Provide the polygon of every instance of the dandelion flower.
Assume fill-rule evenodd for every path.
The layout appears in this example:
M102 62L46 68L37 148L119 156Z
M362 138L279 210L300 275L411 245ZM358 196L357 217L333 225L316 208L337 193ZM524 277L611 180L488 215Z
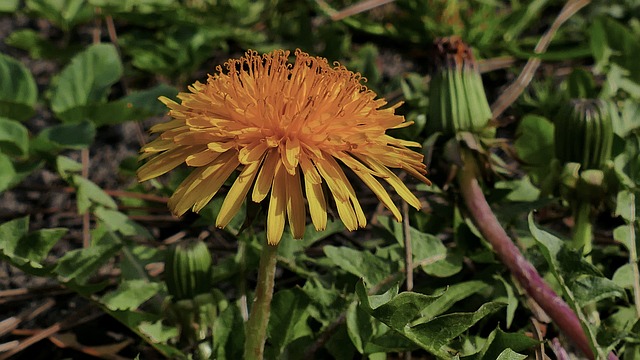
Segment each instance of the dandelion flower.
M415 208L420 208L420 202L390 168L401 169L428 184L423 156L407 147L419 147L418 143L394 138L386 134L386 130L402 128L412 124L393 112L399 105L386 107L386 101L361 84L362 77L337 64L330 66L325 58L313 57L299 50L295 51L295 63L289 63L289 52L280 50L263 55L250 51L240 58L227 61L205 84L197 82L178 95L181 104L164 97L159 99L170 108L171 121L153 126L151 133L160 133L159 137L142 148L141 159L151 159L137 171L139 180L145 181L166 173L183 163L195 169L179 186L170 199L169 206L175 215L180 216L189 210L198 212L212 199L236 168L240 173L226 195L216 220L216 227L224 228L238 211L247 195L255 202L261 202L268 197L267 224L267 239L269 244L278 244L287 221L294 238L301 238L305 230L307 206L314 228L322 231L327 225L328 198L332 197L339 216L348 230L366 226L366 218L352 186L343 170L347 167L364 182L400 222L401 214L378 179L383 179L406 201Z

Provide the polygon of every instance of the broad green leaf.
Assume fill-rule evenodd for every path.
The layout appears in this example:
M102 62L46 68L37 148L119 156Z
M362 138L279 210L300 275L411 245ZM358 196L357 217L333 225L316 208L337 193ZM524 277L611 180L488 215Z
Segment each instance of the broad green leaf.
M228 360L241 359L243 356L244 332L244 325L240 311L237 306L232 305L223 310L213 326L214 349L215 359Z
M424 349L438 356L448 357L452 356L447 351L446 346L450 341L462 334L479 321L487 316L496 312L504 307L505 303L490 302L484 304L476 311L472 313L455 313L443 315L430 320L407 328L403 330L404 335L418 344Z
M488 284L481 281L469 281L450 285L446 288L435 292L439 294L435 300L421 311L421 317L426 318L432 318L442 314L450 308L457 302L483 290L488 288Z
M628 263L623 265L617 269L612 278L612 281L620 287L625 288L632 289L635 282L634 276L633 269L632 265Z
M636 217L636 206L635 195L630 191L624 190L626 191L621 191L617 194L615 215L622 217L628 223L635 221Z
M382 295L368 295L362 280L356 284L356 293L361 303L361 306L370 314L390 327L397 330L402 329L412 321L422 316L421 312L438 299L440 295L431 296L413 292L404 292L397 294L397 287L388 291Z
M550 160L555 157L554 147L554 126L550 121L543 117L535 115L526 115L520 122L516 131L516 139L514 145L518 156L531 171L529 175L533 178L534 182L538 182L548 174L548 169Z
M79 122L85 120L93 120L92 105L105 102L111 86L119 80L123 72L123 68L117 51L112 44L96 44L74 57L69 65L62 70L52 89L51 106L55 114L62 120L66 122Z
M0 151L11 156L21 157L28 154L29 141L27 128L15 120L11 120L6 118L0 117Z
M539 342L524 334L520 333L507 333L498 328L496 328L489 336L482 349L474 358L478 360L492 360L497 358L504 350L508 348L515 351L525 351L539 344Z
M52 248L67 231L67 229L59 228L55 228L43 229L28 233L29 217L22 217L4 223L0 225L0 255L6 258L14 265L19 267L25 271L38 275L43 275L39 269L44 269L43 262Z
M28 119L33 114L35 105L37 98L37 89L35 81L27 68L20 62L4 54L0 54L0 116L21 121Z
M412 246L413 260L414 264L420 263L426 261L421 267L424 272L430 275L440 277L447 277L458 273L462 268L462 255L449 251L439 238L431 234L425 233L411 227L410 232ZM404 248L404 240L403 236L402 225L389 217L383 216L379 216L378 220L382 227L390 233L398 243L398 244Z
M107 227L110 231L117 231L126 236L142 236L147 238L151 238L151 236L147 229L130 219L127 215L116 210L113 210L99 205L95 210L94 213Z
M92 205L100 205L104 207L113 209L117 208L116 202L103 190L97 185L91 181L79 175L72 175L72 183L77 187L77 199L78 213L81 214L85 213ZM123 224L121 220L119 224ZM129 228L125 230L131 230Z
M101 297L100 302L105 306L111 310L134 310L159 292L162 287L160 283L147 281L147 280L138 279L136 280L128 280L121 283L116 290L112 291Z
M122 123L128 121L140 120L164 114L168 111L167 107L158 100L158 97L163 96L174 98L178 92L175 88L164 84L152 88L132 93L120 99L104 104L98 104L93 106L91 119L96 126L113 125Z
M106 233L102 238L98 239L88 248L69 251L61 258L58 261L53 271L60 277L61 281L65 282L73 280L80 284L84 284L89 277L99 268L111 259L120 249L122 245L119 239L110 233Z
M587 275L583 275L573 279L569 284L569 286L579 304L584 307L585 305L597 302L605 298L616 297L626 300L627 296L625 290L614 282L601 276Z
M65 31L69 31L75 26L92 18L94 14L94 9L84 0L26 0L26 10L34 12L38 15L47 19L60 28Z
M495 359L498 360L522 360L527 358L527 355L520 354L510 349L506 349Z
M53 59L60 63L65 63L69 61L74 54L80 51L84 48L80 43L76 44L70 44L66 47L62 48L53 41L34 29L19 29L14 31L5 39L5 43L10 46L27 51L30 58L35 60L44 59Z
M20 0L5 0L2 2L0 2L0 12L3 12L12 13L18 10Z
M153 322L141 321L137 327L140 331L153 341L160 343L168 343L171 339L175 338L179 335L179 331L176 327L172 326L168 326L164 324L164 321L160 320Z
M300 288L287 289L277 292L274 296L271 305L271 311L268 325L269 341L273 348L273 358L281 358L286 347L296 339L313 334L307 323L308 315L307 308L310 302L307 296Z
M349 307L346 314L346 322L348 335L356 349L361 354L365 354L365 347L370 340L374 332L373 327L373 321L372 317L354 302Z
M392 265L389 261L376 256L368 251L359 251L345 247L338 247L327 245L323 249L326 256L336 265L342 269L356 276L364 278L369 283L376 284L390 274L393 270Z
M13 163L9 157L1 153L0 154L0 193L15 185L18 178L18 174L15 168Z
M302 252L316 242L326 238L334 234L344 230L344 225L339 221L328 221L325 230L321 231L317 231L311 223L305 228L305 232L302 239L294 239L289 231L284 233L278 248L278 255L282 256L289 259L294 259L296 255Z
M36 151L46 154L54 154L59 152L64 149L70 149L77 150L87 148L93 144L96 133L96 126L86 120L81 122L72 124L63 124L51 126L42 130L33 141L32 147Z

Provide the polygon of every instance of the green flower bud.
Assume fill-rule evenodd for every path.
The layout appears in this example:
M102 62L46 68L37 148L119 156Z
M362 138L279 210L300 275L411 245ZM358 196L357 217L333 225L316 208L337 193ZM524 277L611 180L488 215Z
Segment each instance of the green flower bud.
M579 163L582 169L600 169L611 156L611 150L613 139L613 129L612 122L618 118L617 108L610 102L598 99L580 99L572 101L564 108L560 112L555 122L555 152L558 159L565 163L572 162Z
M194 298L198 295L210 292L211 288L211 275L212 257L205 243L196 239L181 241L167 252L165 263L165 280L169 293L175 301Z
M426 129L431 133L440 132L448 136L452 136L461 131L466 131L474 133L478 133L485 128L492 117L491 111L487 100L479 70L471 49L459 38L454 36L449 38L437 39L434 44L434 64L430 84L429 107Z

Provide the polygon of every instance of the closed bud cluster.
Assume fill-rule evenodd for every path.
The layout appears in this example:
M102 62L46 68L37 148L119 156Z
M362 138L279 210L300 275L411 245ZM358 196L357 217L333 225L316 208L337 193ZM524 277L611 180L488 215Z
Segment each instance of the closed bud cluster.
M449 38L437 39L434 44L434 64L430 84L429 109L426 127L430 133L440 132L447 136L452 136L461 131L466 131L479 134L487 125L492 116L476 61L470 48L458 37L454 36Z
M610 159L613 139L613 128L612 123L618 116L616 108L612 103L599 99L577 99L570 102L559 114L555 122L555 149L556 157L562 162L567 163L572 162L580 164L581 170L594 169L601 169L606 161Z
M205 243L199 240L188 240L179 243L175 246L167 253L165 265L165 280L169 294L171 295L174 301L189 299L193 299L198 295L210 292L211 286L211 275L212 257Z

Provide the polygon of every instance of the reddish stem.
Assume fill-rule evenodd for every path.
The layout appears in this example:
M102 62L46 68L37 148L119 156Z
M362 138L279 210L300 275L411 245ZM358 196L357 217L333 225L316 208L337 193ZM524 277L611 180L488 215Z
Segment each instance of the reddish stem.
M528 294L533 298L555 323L589 359L594 359L594 355L584 331L578 318L574 312L549 286L541 277L537 271L524 257L517 246L510 239L498 221L486 200L476 177L472 162L468 160L466 165L458 172L458 180L462 196L476 226L486 240L490 242L495 252L501 260L508 268Z

